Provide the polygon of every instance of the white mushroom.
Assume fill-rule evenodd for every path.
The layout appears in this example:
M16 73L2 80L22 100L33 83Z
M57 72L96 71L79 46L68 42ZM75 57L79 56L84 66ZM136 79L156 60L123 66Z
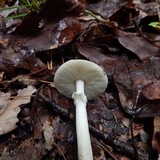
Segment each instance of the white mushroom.
M103 92L104 92L108 84L108 79L105 73L101 67L94 63L89 61L83 60L70 60L65 63L59 67L55 74L54 79L55 86L56 88L59 92L67 97L72 98L74 99L74 103L76 107L76 130L77 134L78 154L78 159L81 160L93 160L93 156L90 138L88 124L86 108L87 99L89 100L93 99L97 97Z

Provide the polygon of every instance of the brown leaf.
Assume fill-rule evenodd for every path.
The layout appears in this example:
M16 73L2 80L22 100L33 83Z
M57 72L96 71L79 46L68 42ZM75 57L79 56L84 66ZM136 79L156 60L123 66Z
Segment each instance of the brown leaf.
M18 34L23 34L33 36L33 35L37 35L40 30L39 24L43 17L47 22L52 23L52 24L61 20L68 16L73 15L71 16L75 17L84 10L84 6L78 1L70 0L64 0L62 1L54 0L54 2L51 0L47 0L46 2L41 5L41 8L39 12L32 12L25 17L22 22L16 29L15 33ZM44 27L46 27L46 23L44 21Z
M154 56L154 58L153 56L151 60L153 64L153 68L154 74L156 79L160 79L160 71L159 73L160 69L160 57L158 56Z
M91 61L96 63L97 64L101 65L105 70L108 75L112 75L114 71L118 58L115 56L110 56L106 54L102 53L104 52L102 51L97 47L93 45L89 45L80 43L76 43L76 47L79 53L83 56Z
M154 118L154 128L153 135L152 144L153 148L155 148L158 152L159 155L160 153L160 116L158 116Z
M10 47L1 51L0 60L1 65L0 66L0 71L6 72L5 73L6 75L11 76L15 75L17 71L16 69L20 69L19 71L23 69L32 72L39 70L46 67L46 65L42 63L39 59L35 57L35 53L33 53L34 51L29 47Z
M6 30L6 25L4 17L1 15L0 16L0 33L4 33Z
M147 98L151 100L160 99L160 80L155 79L152 81L154 82L148 85L144 88L143 89L143 95Z
M114 80L119 92L119 96L121 104L126 111L129 112L133 109L134 104L133 99L133 91L132 84L133 86L131 79L129 71L127 65L126 59L123 57L121 57L117 63L114 76Z
M86 8L98 14L107 19L108 18L111 16L125 4L129 1L125 0L117 0L116 2L111 0L103 0L97 1L87 0L86 4Z
M151 63L141 63L137 61L130 61L125 57L122 56L119 60L116 66L114 77L114 80L119 92L119 95L120 101L123 107L127 112L131 114L135 114L143 105L145 106L148 102L144 98L142 93L142 89L150 83L151 83L154 76L153 74L152 67Z
M140 59L141 60L143 60L151 58L152 56L159 55L160 49L157 47L153 45L148 42L143 38L137 37L139 36L133 36L129 35L127 36L119 37L118 39L119 41L124 47L132 52L137 55Z
M0 43L4 49L7 45L9 49L13 46L27 46L31 49L35 51L40 51L53 49L63 45L65 45L69 43L79 34L80 30L80 26L79 21L77 17L80 13L84 11L84 5L78 1L72 0L66 0L60 1L56 0L53 2L52 0L48 0L40 6L41 9L37 12L34 11L25 16L22 22L19 26L17 26L15 31L8 35L3 35L0 39Z
M17 117L17 115L20 111L21 110L19 106L23 104L26 104L30 102L31 96L36 90L34 87L30 86L29 86L26 88L18 91L18 95L12 100L8 100L8 97L6 100L7 107L5 109L2 113L1 115L0 113L0 135L5 134L13 130L17 127L16 123L19 121Z
M79 20L77 20L74 16L72 17L67 17L63 19L61 19L55 22L53 20L52 24L50 21L44 21L44 26L36 35L32 34L32 36L25 35L25 36L17 35L9 36L13 39L11 43L12 44L15 40L18 44L19 43L24 46L28 46L37 52L40 51L48 50L56 48L69 43L79 34L80 28ZM26 30L28 30L27 27ZM24 32L23 28L22 29ZM36 30L37 32L37 29Z

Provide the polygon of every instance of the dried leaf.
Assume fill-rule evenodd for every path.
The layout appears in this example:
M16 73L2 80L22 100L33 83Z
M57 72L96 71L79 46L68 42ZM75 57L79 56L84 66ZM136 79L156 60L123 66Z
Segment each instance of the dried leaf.
M154 125L153 136L152 140L152 144L153 148L155 148L158 152L160 155L160 116L158 116L154 118L154 123L153 121Z
M0 103L1 101L0 108L0 114L2 114L4 110L8 107L8 105L10 102L9 97L10 99L10 93L6 93L0 92Z
M9 100L9 102L5 102L9 104L7 104L7 108L4 110L2 114L0 114L0 135L5 134L13 130L17 127L16 123L19 121L17 117L17 116L20 111L21 110L19 106L23 104L26 104L30 102L31 96L36 90L34 87L30 86L29 86L26 88L18 91L18 95L12 100ZM6 100L8 101L8 99Z
M12 100L8 108L11 109L11 108L14 109L18 106L20 106L22 104L26 104L30 102L31 96L35 91L36 93L36 89L32 86L29 86L26 88L18 91L18 95L13 99L15 100Z
M49 150L51 150L53 146L54 139L53 132L54 131L52 126L51 125L49 121L46 121L43 125L43 132L45 140L45 148Z
M132 52L137 55L140 59L141 60L143 60L151 58L152 56L159 55L159 53L160 49L157 47L153 45L148 42L143 38L137 36L133 36L129 35L127 36L119 37L118 39L119 41L124 47Z
M146 86L143 90L143 95L147 98L151 100L153 100L160 99L160 80L155 79L152 81L154 82Z
M5 110L5 112L3 112L0 116L0 135L5 134L13 130L17 127L16 124L19 120L18 120L17 116L20 111L20 109L18 106L15 108L13 108Z

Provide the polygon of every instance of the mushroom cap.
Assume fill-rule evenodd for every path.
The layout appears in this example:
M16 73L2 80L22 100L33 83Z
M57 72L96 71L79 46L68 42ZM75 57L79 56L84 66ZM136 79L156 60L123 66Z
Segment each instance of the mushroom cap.
M107 87L108 83L108 79L107 76L102 68L96 64L92 62L85 60L69 60L60 66L56 72L54 77L54 81L56 89L63 95L64 95L69 98L71 98L73 93L76 91L76 81L79 79L84 81L84 93L86 96L88 100L89 100L93 99L97 97L103 92L104 92Z

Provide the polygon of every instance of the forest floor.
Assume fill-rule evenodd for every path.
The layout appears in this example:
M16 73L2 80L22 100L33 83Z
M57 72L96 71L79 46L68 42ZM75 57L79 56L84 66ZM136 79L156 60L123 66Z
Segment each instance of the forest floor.
M2 0L0 4L0 110L0 159L5 160L71 160L77 160L77 145L75 121L75 108L73 100L62 95L56 90L53 79L55 73L60 66L67 61L73 59L84 59L95 63L102 67L107 75L109 83L107 89L97 98L87 102L87 112L94 160L157 160L160 153L160 33L160 24L158 14L159 5L157 1L147 0L118 0L114 1L100 0L88 0L84 1L66 0L47 0L42 3L35 9L34 6L23 5L14 0Z

